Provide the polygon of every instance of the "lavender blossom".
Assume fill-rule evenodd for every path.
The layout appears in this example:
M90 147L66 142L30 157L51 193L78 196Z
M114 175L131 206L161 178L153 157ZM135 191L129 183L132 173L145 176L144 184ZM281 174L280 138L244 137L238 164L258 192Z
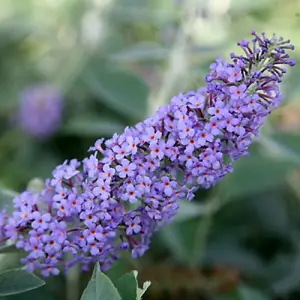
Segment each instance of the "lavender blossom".
M29 134L39 139L44 139L48 138L54 134L58 129L61 121L62 109L62 99L58 91L52 87L44 85L38 85L29 88L23 91L20 97L19 116L19 124L22 129Z
M117 260L121 251L130 251L134 258L141 256L148 249L151 237L158 228L172 220L179 208L178 200L185 198L191 201L197 188L210 188L232 171L234 161L240 157L248 154L248 149L253 137L258 134L266 116L279 105L283 98L279 90L279 84L285 71L284 65L294 66L295 62L285 51L294 48L289 42L274 36L270 39L253 33L253 43L243 41L239 44L245 54L240 56L233 53L231 63L219 59L211 66L211 70L207 77L207 87L173 97L170 104L159 109L155 115L131 128L126 128L123 134L114 136L106 141L100 138L90 150L95 152L81 162L73 160L57 167L53 172L53 179L46 180L46 187L39 195L26 191L14 200L15 210L11 218L2 212L0 225L3 240L10 239L16 241L16 246L25 250L29 255L22 260L30 271L38 269L46 276L58 274L58 267L62 265L66 270L76 263L80 263L85 271L90 265L98 260L104 270Z

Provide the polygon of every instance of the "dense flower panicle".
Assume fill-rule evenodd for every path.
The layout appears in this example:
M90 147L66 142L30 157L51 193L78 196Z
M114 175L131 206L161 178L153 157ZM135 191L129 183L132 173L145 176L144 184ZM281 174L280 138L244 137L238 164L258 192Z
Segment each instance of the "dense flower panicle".
M38 85L29 88L23 91L20 97L19 114L18 118L20 127L26 132L31 135L37 138L42 139L48 138L54 134L58 129L61 121L63 106L63 104L61 96L57 90L50 86L42 85Z
M100 139L88 150L95 151L81 162L72 160L57 167L53 172L53 178L47 180L45 189L39 195L26 191L14 200L15 211L10 218L3 211L0 225L2 236L16 241L16 246L25 250L29 254L23 261L29 270L40 269L43 275L58 274L58 266L64 264L67 269L80 262L85 270L92 262L99 261L105 270L117 259L121 251L131 251L133 257L140 257L148 248L152 234L161 226L169 222L178 211L178 200L184 198L191 200L198 188L210 188L231 171L233 162L241 156L246 155L253 136L257 135L264 119L282 100L278 84L285 72L284 65L295 65L285 50L294 48L281 38L260 36L253 32L253 41L249 42L245 40L239 43L245 54L241 56L232 53L232 62L226 62L220 59L211 65L211 70L207 77L207 87L173 97L170 104L159 109L155 115L131 128L126 128L123 134L114 136L106 141Z

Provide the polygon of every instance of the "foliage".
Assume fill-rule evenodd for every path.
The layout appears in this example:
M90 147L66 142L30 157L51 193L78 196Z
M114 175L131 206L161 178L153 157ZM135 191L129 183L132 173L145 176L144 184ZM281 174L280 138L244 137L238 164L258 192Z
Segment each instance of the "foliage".
M3 0L0 5L1 10L0 19L0 164L1 204L10 206L13 190L22 191L33 177L47 178L56 164L73 157L82 158L90 145L99 137L108 137L141 120L177 93L202 86L205 75L212 60L231 51L236 40L240 40L253 29L281 34L299 47L300 8L297 0L282 0L244 1L131 0L81 1L39 1L35 0L17 1ZM300 148L299 129L299 67L290 72L287 82L283 87L287 105L265 124L260 140L253 145L250 156L242 159L235 164L235 171L212 190L198 192L196 202L183 201L177 219L156 235L146 256L136 262L125 257L113 268L117 275L108 274L112 281L95 267L93 281L88 285L87 290L97 291L94 281L107 281L105 287L117 297L131 297L136 290L136 276L132 272L120 277L129 270L138 269L142 281L151 280L152 286L142 299L204 299L215 300L281 299L296 300L300 297L299 248L300 225L299 152ZM46 82L54 85L62 92L64 100L64 117L59 132L49 140L38 141L22 132L16 127L15 116L20 94L28 85ZM48 280L45 286L23 294L10 296L10 299L66 299L65 290L68 283L64 276ZM35 276L31 278L26 288L26 280L9 281L13 290L28 290L42 284ZM0 266L2 270L17 267L18 254L0 254ZM80 274L77 284L81 294L85 288L90 274ZM10 245L1 244L0 253L10 249ZM27 278L28 272L20 270L15 272Z
M82 295L81 300L99 299L108 300L140 300L150 284L149 282L144 284L142 289L138 287L137 276L137 271L130 272L120 277L116 282L115 286L109 278L100 271L99 264L96 264L91 278L87 286Z
M18 269L12 269L7 271L0 273L0 294L1 296L5 296L22 293L39 287L45 284L45 282L37 277L35 275L24 270Z

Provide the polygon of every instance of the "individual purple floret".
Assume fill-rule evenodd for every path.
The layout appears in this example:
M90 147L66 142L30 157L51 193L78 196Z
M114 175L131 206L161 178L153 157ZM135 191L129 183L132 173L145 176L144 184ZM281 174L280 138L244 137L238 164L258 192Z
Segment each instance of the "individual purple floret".
M233 53L231 63L219 59L211 66L211 70L207 77L207 87L173 97L170 104L159 109L155 115L131 128L126 128L123 134L114 136L106 141L100 138L90 150L95 152L81 162L73 160L57 167L53 172L53 178L46 181L46 187L39 195L26 191L14 200L15 210L11 218L3 211L1 215L0 231L4 240L10 239L16 242L16 246L26 251L29 255L22 260L30 271L37 269L45 276L58 274L58 266L64 266L66 270L76 263L80 263L85 271L90 265L98 260L104 270L117 260L121 251L131 251L132 257L139 257L148 249L151 236L161 226L171 221L178 211L178 200L184 198L191 200L198 188L210 188L232 171L233 162L240 157L247 155L253 136L257 135L265 117L283 100L278 86L285 71L283 66L296 64L285 51L293 48L288 42L274 36L270 40L263 34L259 37L254 31L252 43L244 40L239 44L245 54L240 56Z
M20 97L19 114L18 119L20 127L26 132L30 135L36 138L41 139L46 139L53 135L58 129L60 125L61 121L63 106L62 98L58 91L54 88L50 86L42 85L37 85L27 89L23 91Z

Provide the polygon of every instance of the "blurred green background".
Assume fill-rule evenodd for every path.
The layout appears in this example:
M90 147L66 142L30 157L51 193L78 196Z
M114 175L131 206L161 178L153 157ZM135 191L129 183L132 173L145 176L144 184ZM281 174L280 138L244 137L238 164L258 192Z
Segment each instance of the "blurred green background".
M219 56L229 57L230 52L237 51L236 42L250 36L251 30L264 31L269 35L273 33L289 38L296 47L295 58L300 59L300 0L0 0L0 186L5 190L22 191L33 177L48 178L55 166L66 159L86 157L86 149L99 137L109 137L115 132L121 132L128 125L132 125L154 112L157 107L168 102L172 95L202 86L210 63ZM182 201L179 214L173 223L159 232L154 238L150 250L138 261L124 256L108 274L113 278L127 270L138 269L142 280L151 280L152 284L144 299L266 300L300 299L300 83L300 68L296 66L288 74L282 87L286 97L285 104L269 118L262 131L260 139L253 144L250 156L235 163L235 172L211 190L198 192L194 202ZM59 130L51 139L39 141L21 131L12 120L18 109L20 92L29 86L49 83L61 91L64 99L63 121ZM75 268L70 275L49 279L45 287L8 299L77 299L88 280L90 274L80 274ZM18 254L0 255L0 269L18 264ZM0 193L2 203L9 198L9 191Z

